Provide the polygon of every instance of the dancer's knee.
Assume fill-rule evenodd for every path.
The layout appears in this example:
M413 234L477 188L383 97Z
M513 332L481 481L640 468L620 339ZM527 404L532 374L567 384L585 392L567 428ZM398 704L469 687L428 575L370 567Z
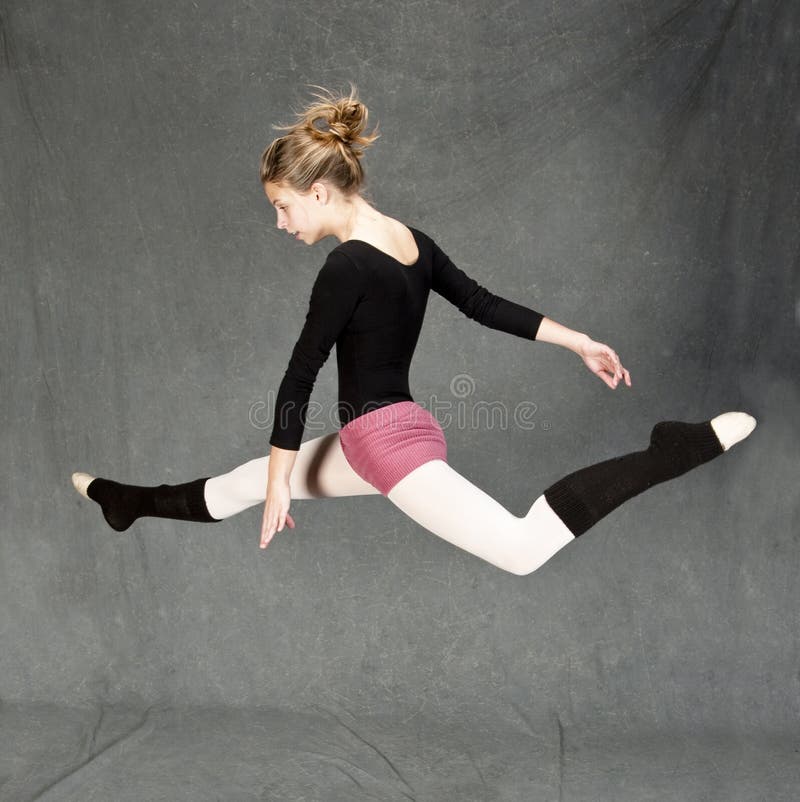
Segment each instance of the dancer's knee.
M205 488L205 496L211 515L220 519L229 517L265 500L266 494L267 457L259 457L239 466L228 472L208 479Z
M535 572L565 546L575 540L575 536L548 504L546 497L542 494L536 500L526 515L521 520L523 539L511 569L516 575L526 576Z
M528 576L536 571L548 560L550 555L546 557L537 556L532 556L526 553L521 555L511 562L504 570L516 576Z

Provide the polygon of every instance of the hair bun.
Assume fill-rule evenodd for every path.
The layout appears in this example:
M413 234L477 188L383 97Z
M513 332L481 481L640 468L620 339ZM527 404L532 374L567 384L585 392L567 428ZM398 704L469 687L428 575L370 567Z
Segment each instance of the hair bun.
M368 113L366 107L360 101L347 98L341 100L336 104L338 113L338 120L330 128L345 141L348 142L357 137L364 129Z
M368 108L358 99L355 87L351 84L350 95L337 94L329 90L316 86L321 92L312 94L318 101L307 106L298 116L315 138L326 138L330 143L346 145L351 148L356 156L360 156L363 148L369 146L380 135L375 132L369 135L364 134L368 119Z
M367 134L368 108L358 99L356 87L351 82L349 94L336 93L315 85L310 85L321 91L314 94L314 100L295 113L297 120L294 124L276 126L272 128L289 131L286 135L277 139L262 153L260 175L262 184L272 181L285 181L300 192L305 192L313 181L326 176L341 192L350 193L362 185L364 177L361 161L364 149L368 147L380 136L377 125Z
M333 137L337 138L346 144L350 144L354 137L355 130L351 121L343 114L339 114L328 120L328 130Z

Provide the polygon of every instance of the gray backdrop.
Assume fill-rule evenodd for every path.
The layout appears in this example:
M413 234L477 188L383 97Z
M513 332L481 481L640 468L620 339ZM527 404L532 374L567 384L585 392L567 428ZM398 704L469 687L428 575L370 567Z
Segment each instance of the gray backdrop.
M791 0L451 2L44 2L0 1L0 204L3 325L2 447L7 459L0 544L0 799L498 799L793 799L800 776L800 645L798 639L798 283L800 6ZM382 136L365 156L369 196L381 211L430 233L460 267L490 289L612 346L631 373L633 387L611 390L567 350L485 329L433 293L410 376L416 401L463 402L535 403L534 428L447 424L450 464L519 516L554 480L579 467L645 447L652 425L661 419L703 420L730 409L748 411L760 422L752 437L720 459L629 501L529 577L513 577L435 537L379 496L292 502L296 527L259 550L260 505L215 526L148 518L117 534L70 484L72 470L150 486L222 473L269 450L270 407L305 315L310 286L334 239L309 248L280 233L258 180L259 154L319 84L344 91L353 80ZM303 439L335 430L335 350L313 390L329 421Z

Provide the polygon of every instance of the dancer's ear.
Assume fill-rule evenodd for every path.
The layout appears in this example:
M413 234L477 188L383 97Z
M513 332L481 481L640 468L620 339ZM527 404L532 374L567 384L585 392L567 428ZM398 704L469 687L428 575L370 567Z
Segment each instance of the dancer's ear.
M318 181L311 184L310 191L314 200L321 205L327 205L330 199L331 195L330 191L324 182Z

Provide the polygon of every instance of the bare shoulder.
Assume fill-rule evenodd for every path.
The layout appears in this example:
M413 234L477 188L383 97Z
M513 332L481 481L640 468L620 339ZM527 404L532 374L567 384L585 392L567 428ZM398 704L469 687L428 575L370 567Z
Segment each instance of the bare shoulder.
M419 257L419 249L413 232L403 223L390 217L389 219L393 228L393 252L400 255L396 257L401 263L414 263Z
M413 263L418 259L419 253L415 237L409 227L397 219L384 215L381 220L375 222L371 227L353 232L352 238L361 240L386 253L403 263Z
M418 254L418 250L415 238L412 232L408 226L395 218L387 217L384 237L385 249L396 254L400 254L400 261L410 261L415 260Z

